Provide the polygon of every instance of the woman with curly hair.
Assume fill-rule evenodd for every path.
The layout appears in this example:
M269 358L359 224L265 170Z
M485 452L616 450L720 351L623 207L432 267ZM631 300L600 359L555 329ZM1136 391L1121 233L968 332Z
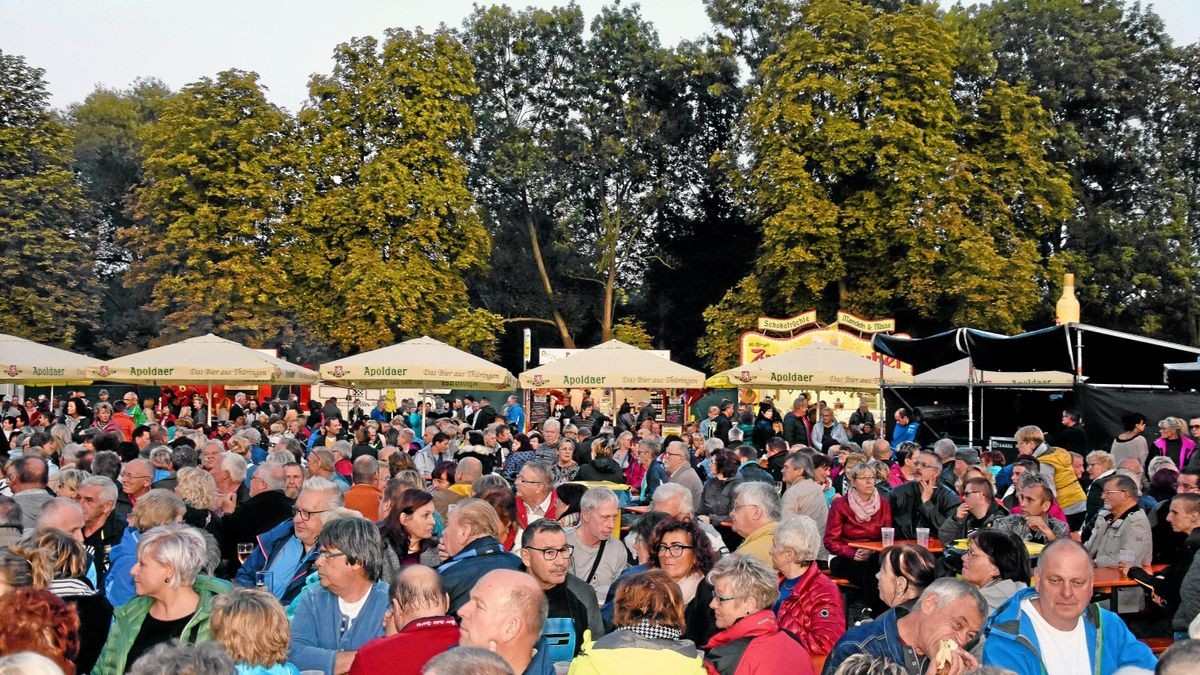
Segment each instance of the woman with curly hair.
M650 568L663 570L681 590L684 604L685 628L682 637L700 645L706 644L717 631L714 613L710 607L713 597L713 586L707 581L706 576L716 563L717 555L713 549L709 539L695 523L689 520L668 519L658 524L652 532L648 547Z
M383 579L392 580L403 567L415 564L422 564L435 568L440 562L437 550L438 541L433 535L435 523L433 497L423 490L406 489L393 499L386 517L378 523L383 543Z
M0 624L0 656L24 652L33 652L53 660L66 675L74 675L77 671L73 661L79 649L79 617L67 603L49 591L31 588L19 588L0 597L0 615L6 618Z
M214 536L219 541L224 540L220 517L216 513L217 486L211 474L197 467L185 467L177 472L177 482L173 492L184 501L185 509L183 522L203 530Z
M270 593L259 589L238 588L213 599L210 623L212 639L223 647L235 662L237 675L298 675L299 671L287 658L290 641L290 625L283 607Z

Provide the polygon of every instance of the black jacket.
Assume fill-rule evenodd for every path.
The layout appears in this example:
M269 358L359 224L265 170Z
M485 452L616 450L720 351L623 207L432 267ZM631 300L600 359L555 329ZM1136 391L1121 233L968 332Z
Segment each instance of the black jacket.
M292 510L294 503L283 491L267 490L249 498L232 513L222 516L220 520L220 528L223 537L220 542L222 558L227 561L225 569L227 577L231 579L241 565L236 556L238 543L254 543L258 535L271 529L283 521L293 517Z
M575 478L578 481L608 481L620 484L626 482L620 466L611 457L600 456L595 458L590 462L581 466Z
M916 539L916 527L928 527L932 533L936 533L947 519L952 518L960 502L956 493L946 487L939 481L930 500L922 503L920 481L910 481L896 488L889 497L896 539Z

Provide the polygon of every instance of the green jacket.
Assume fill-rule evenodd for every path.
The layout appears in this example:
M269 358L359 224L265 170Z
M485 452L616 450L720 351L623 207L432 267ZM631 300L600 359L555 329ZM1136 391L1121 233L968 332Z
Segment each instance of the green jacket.
M137 596L115 610L111 631L91 675L121 675L125 672L127 655L137 637L143 622L155 600L147 596ZM232 589L226 581L199 575L191 587L199 594L200 600L197 610L183 630L183 641L195 643L210 640L209 620L213 598Z

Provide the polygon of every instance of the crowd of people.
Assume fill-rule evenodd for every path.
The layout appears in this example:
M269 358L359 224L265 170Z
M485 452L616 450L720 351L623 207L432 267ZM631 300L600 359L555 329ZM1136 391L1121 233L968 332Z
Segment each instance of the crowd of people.
M1 409L0 562L0 673L517 673L925 673L1200 673L1200 564L1191 564L1200 542L1200 454L1195 452L1200 420L1164 419L1157 442L1145 441L1145 417L1132 413L1108 450L1091 450L1073 410L1052 437L1032 425L1016 430L1016 460L939 440L927 448L916 443L917 413L898 408L889 433L863 404L843 423L835 410L799 397L785 413L768 400L754 408L726 400L666 437L650 402L624 403L611 419L587 399L532 425L515 395L497 407L487 398L350 405L234 396L208 415L205 397L142 399L132 390L112 403L105 390L93 404L79 391L64 400L9 402ZM1132 581L1096 605L1096 571L1113 569Z

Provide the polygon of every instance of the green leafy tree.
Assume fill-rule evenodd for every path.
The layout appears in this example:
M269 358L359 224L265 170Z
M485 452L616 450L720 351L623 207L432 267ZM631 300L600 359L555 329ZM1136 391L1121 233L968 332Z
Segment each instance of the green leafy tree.
M164 313L161 342L212 331L231 339L255 345L276 344L292 340L291 299L280 253L289 236L284 224L288 205L294 201L291 121L284 111L266 101L256 74L232 69L189 85L164 103L158 120L146 128L142 137L143 178L134 195L134 224L121 232L117 242L134 254L125 283L153 285L149 309Z
M865 315L892 315L908 326L966 324L1002 331L1018 329L1043 298L1045 284L1037 243L1070 214L1071 196L1065 174L1045 157L1044 147L1051 134L1038 103L1019 88L998 82L975 98L956 99L957 36L932 8L911 6L889 13L853 0L813 0L782 50L764 60L744 124L751 156L747 177L753 218L761 224L762 240L754 266L757 279L740 284L706 314L711 329L700 348L715 369L730 366L729 353L718 345L736 342L737 330L749 327L757 314L784 316L816 305L827 316L839 307Z
M333 73L311 78L309 101L300 113L302 189L292 226L294 239L287 255L299 276L301 319L317 336L342 351L370 350L434 330L468 308L465 276L484 270L492 242L476 214L463 158L474 127L467 100L475 91L471 61L460 43L446 30L430 33L391 30L382 44L373 38L359 38L336 48Z
M575 336L585 325L584 317L595 313L594 292L568 274L567 267L575 251L558 235L568 193L562 176L570 171L561 151L572 130L571 104L579 73L578 55L583 51L584 17L577 6L519 10L502 5L475 8L465 22L460 35L474 62L477 93L470 101L476 124L476 141L470 156L470 186L480 203L482 217L496 244L492 253L490 273L473 284L482 304L503 315L553 327L554 335L565 347L575 347Z
M1050 158L1067 167L1079 207L1043 245L1043 253L1071 252L1079 282L1083 319L1095 324L1196 341L1196 332L1181 313L1176 288L1189 288L1193 255L1179 247L1188 239L1162 207L1172 202L1160 146L1156 148L1155 102L1163 100L1164 77L1171 65L1169 43L1159 19L1148 6L1113 0L1000 0L982 8L978 18L992 39L998 78L1025 85L1049 112L1055 133L1049 144Z
M132 258L131 253L116 244L117 233L131 226L130 203L132 189L142 181L141 134L146 126L157 119L159 109L172 92L161 82L156 80L139 80L128 90L120 91L97 87L83 102L69 106L68 117L74 140L75 171L92 211L96 241L94 253L97 275L103 288L97 327L94 331L82 331L79 342L96 355L110 355L126 349L145 347L161 330L161 313L147 310L153 285L149 283L126 285L124 275Z
M8 287L0 300L0 331L59 346L73 346L79 327L89 328L95 322L96 284L92 268L93 232L87 204L71 170L71 134L50 111L42 69L29 66L23 57L0 52L0 232L0 275Z

